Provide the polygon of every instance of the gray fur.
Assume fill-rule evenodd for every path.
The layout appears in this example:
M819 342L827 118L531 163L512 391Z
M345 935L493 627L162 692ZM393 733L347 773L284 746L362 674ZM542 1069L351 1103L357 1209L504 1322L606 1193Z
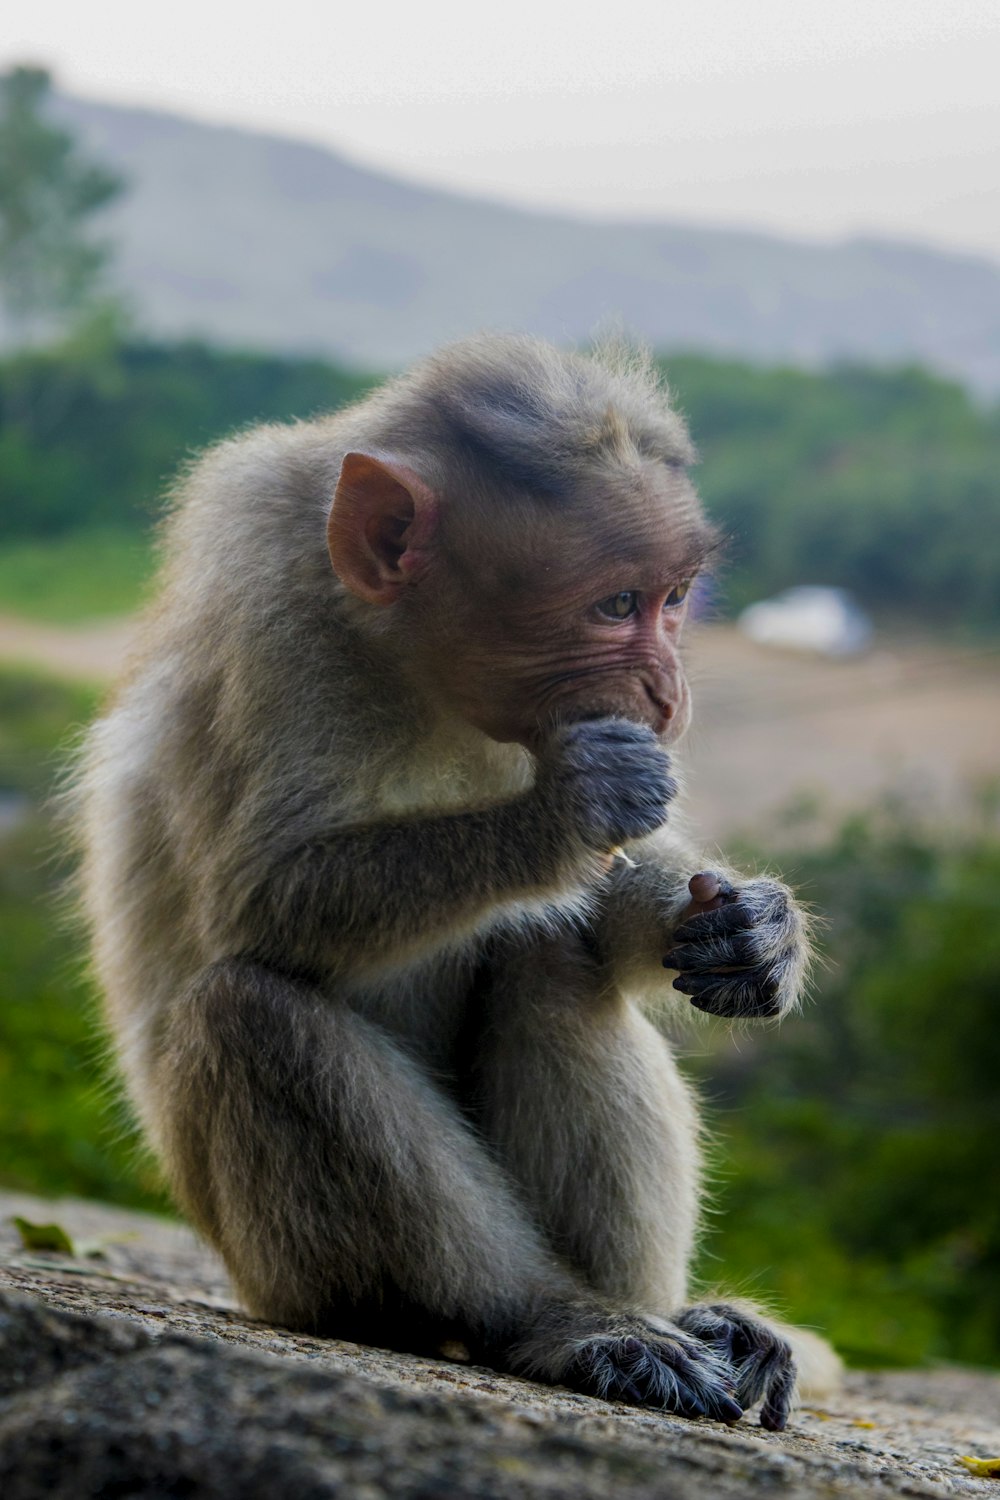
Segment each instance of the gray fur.
M534 749L490 739L426 691L411 645L426 615L362 603L330 570L325 527L343 456L350 450L400 458L444 501L442 531L464 511L491 515L494 532L558 508L571 517L598 473L606 496L635 496L653 470L678 472L693 454L683 426L644 362L612 351L591 361L530 340L482 339L443 352L352 409L314 422L260 428L213 448L182 478L165 532L162 589L127 677L86 744L77 779L83 899L109 1023L128 1091L182 1207L224 1256L251 1311L289 1325L421 1349L455 1336L497 1365L684 1412L733 1418L739 1373L711 1339L680 1329L700 1194L697 1110L665 1043L639 1008L671 994L661 963L699 863L665 823L675 787L652 731L615 717L549 727ZM759 957L802 967L783 887L747 895L770 923L780 906L783 937L765 927ZM690 489L671 479L684 545L703 550L708 533ZM628 839L636 867L610 863L608 851ZM782 1008L795 1001L796 975L782 989Z

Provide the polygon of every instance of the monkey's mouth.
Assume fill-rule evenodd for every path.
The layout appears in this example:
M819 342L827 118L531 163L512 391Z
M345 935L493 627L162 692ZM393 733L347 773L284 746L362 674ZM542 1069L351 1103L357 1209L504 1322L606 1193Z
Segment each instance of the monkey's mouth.
M561 722L585 722L611 717L623 718L651 729L657 738L672 742L680 737L686 725L686 715L683 710L683 705L660 699L648 685L644 684L643 700L632 697L630 701L612 699L603 704L590 706L576 713L561 715Z
M673 741L681 736L688 722L686 696L665 698L658 693L653 683L640 673L630 674L627 679L612 683L600 695L589 693L580 701L568 696L548 705L547 711L539 713L534 728L533 738L542 741L557 724L588 722L610 717L622 718L649 727L657 737Z

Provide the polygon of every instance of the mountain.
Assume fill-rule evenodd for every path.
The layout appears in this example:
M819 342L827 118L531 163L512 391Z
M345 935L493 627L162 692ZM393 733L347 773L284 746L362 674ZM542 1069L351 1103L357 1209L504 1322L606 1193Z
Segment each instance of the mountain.
M677 223L598 223L530 212L417 186L356 166L329 149L153 111L117 107L62 96L55 105L61 118L84 136L91 150L124 174L131 190L107 216L120 247L119 276L146 330L167 337L198 335L224 344L328 355L378 369L402 364L445 339L480 328L528 330L562 341L585 340L602 327L621 326L659 348L694 348L762 360L814 365L845 359L881 362L920 361L991 393L1000 390L1000 265L909 244L859 239L825 245Z

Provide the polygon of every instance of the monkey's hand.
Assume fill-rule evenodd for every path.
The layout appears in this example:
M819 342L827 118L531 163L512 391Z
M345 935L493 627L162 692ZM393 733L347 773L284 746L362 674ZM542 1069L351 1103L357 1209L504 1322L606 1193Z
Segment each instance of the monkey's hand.
M784 1015L797 1001L810 951L803 916L785 885L764 876L736 886L721 877L699 874L688 883L694 899L681 915L681 921L673 933L673 946L662 960L665 967L679 971L672 987L689 996L695 1007L710 1014L729 1017L762 1018Z
M571 724L558 730L540 752L536 789L540 816L547 821L554 819L559 829L568 828L588 850L609 853L622 843L645 836L661 826L667 817L667 805L678 789L670 773L670 760L649 728L621 718L609 717Z
M724 1358L735 1373L735 1399L744 1409L763 1399L760 1422L768 1430L781 1431L786 1425L795 1388L796 1368L791 1347L783 1337L763 1319L741 1307L727 1303L706 1303L687 1308L675 1318L677 1326L693 1335Z

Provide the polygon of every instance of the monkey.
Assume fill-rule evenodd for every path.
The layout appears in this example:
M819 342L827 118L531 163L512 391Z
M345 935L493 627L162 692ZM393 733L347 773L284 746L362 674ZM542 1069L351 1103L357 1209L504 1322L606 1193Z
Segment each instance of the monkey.
M798 1004L809 955L807 920L781 881L703 865L679 824L673 750L692 712L680 643L693 581L720 544L688 474L695 450L651 359L629 350L567 352L526 336L482 335L448 346L334 415L248 430L209 449L179 479L165 526L160 586L121 686L86 738L75 783L82 900L111 1037L129 1098L180 1208L221 1255L249 1312L289 1328L427 1354L454 1340L491 1367L669 1413L734 1422L759 1401L764 1428L784 1427L796 1384L788 1335L742 1303L688 1300L702 1188L699 1111L655 1016L671 1004L750 1021L781 1017Z

